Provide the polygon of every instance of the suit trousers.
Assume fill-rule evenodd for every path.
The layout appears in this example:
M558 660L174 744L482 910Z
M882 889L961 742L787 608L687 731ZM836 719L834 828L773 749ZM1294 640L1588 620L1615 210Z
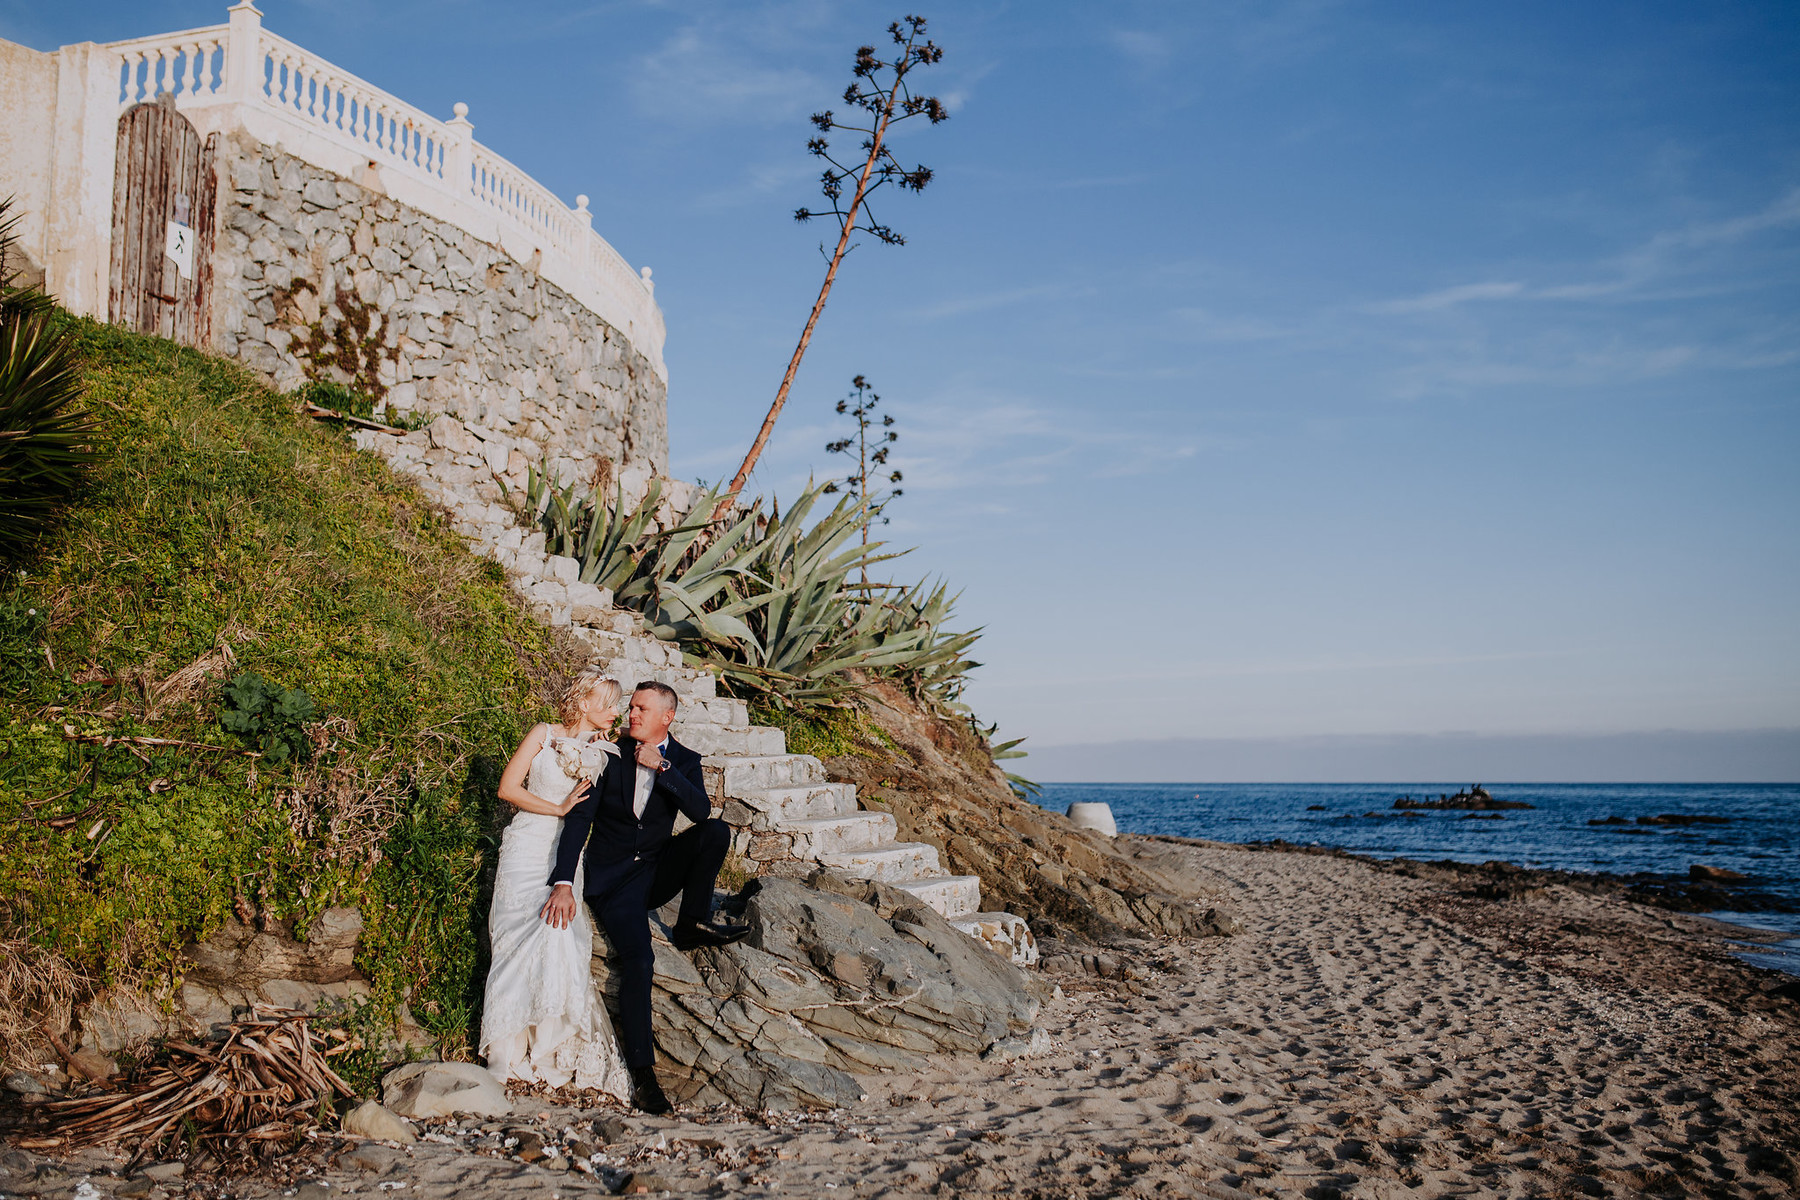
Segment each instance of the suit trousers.
M710 917L714 886L729 847L730 831L722 820L711 818L670 839L655 856L601 867L588 875L586 901L615 953L620 979L618 1032L625 1064L634 1069L653 1065L655 1052L652 1034L651 992L654 956L647 912L667 904L678 892L682 897L677 923L704 922Z

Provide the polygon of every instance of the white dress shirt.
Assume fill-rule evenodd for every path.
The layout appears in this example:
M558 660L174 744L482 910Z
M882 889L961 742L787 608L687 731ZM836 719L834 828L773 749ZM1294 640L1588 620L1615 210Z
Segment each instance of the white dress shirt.
M642 818L654 785L657 770L638 763L636 767L634 798L634 813L638 818ZM666 758L667 738L657 745L658 753Z

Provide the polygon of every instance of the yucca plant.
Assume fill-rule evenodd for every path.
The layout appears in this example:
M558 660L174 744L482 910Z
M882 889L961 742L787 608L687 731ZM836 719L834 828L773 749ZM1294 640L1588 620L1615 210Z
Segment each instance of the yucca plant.
M74 494L95 457L89 443L95 429L91 418L79 404L79 387L73 343L65 332L55 327L55 304L38 289L19 286L15 231L19 217L11 213L11 198L0 202L0 558L21 558L53 527L58 514Z

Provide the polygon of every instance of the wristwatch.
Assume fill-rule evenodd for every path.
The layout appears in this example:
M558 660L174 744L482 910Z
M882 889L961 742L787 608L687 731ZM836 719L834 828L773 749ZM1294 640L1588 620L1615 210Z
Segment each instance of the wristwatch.
M666 757L661 760L659 764L655 769L658 774L665 772L671 768L672 764Z

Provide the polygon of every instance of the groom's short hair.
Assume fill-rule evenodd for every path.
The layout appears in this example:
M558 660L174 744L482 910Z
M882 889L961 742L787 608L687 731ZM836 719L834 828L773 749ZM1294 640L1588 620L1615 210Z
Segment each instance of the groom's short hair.
M659 695L665 702L668 709L672 712L677 710L679 702L677 694L673 688L668 685L658 681L644 681L636 685L634 693L649 691Z

